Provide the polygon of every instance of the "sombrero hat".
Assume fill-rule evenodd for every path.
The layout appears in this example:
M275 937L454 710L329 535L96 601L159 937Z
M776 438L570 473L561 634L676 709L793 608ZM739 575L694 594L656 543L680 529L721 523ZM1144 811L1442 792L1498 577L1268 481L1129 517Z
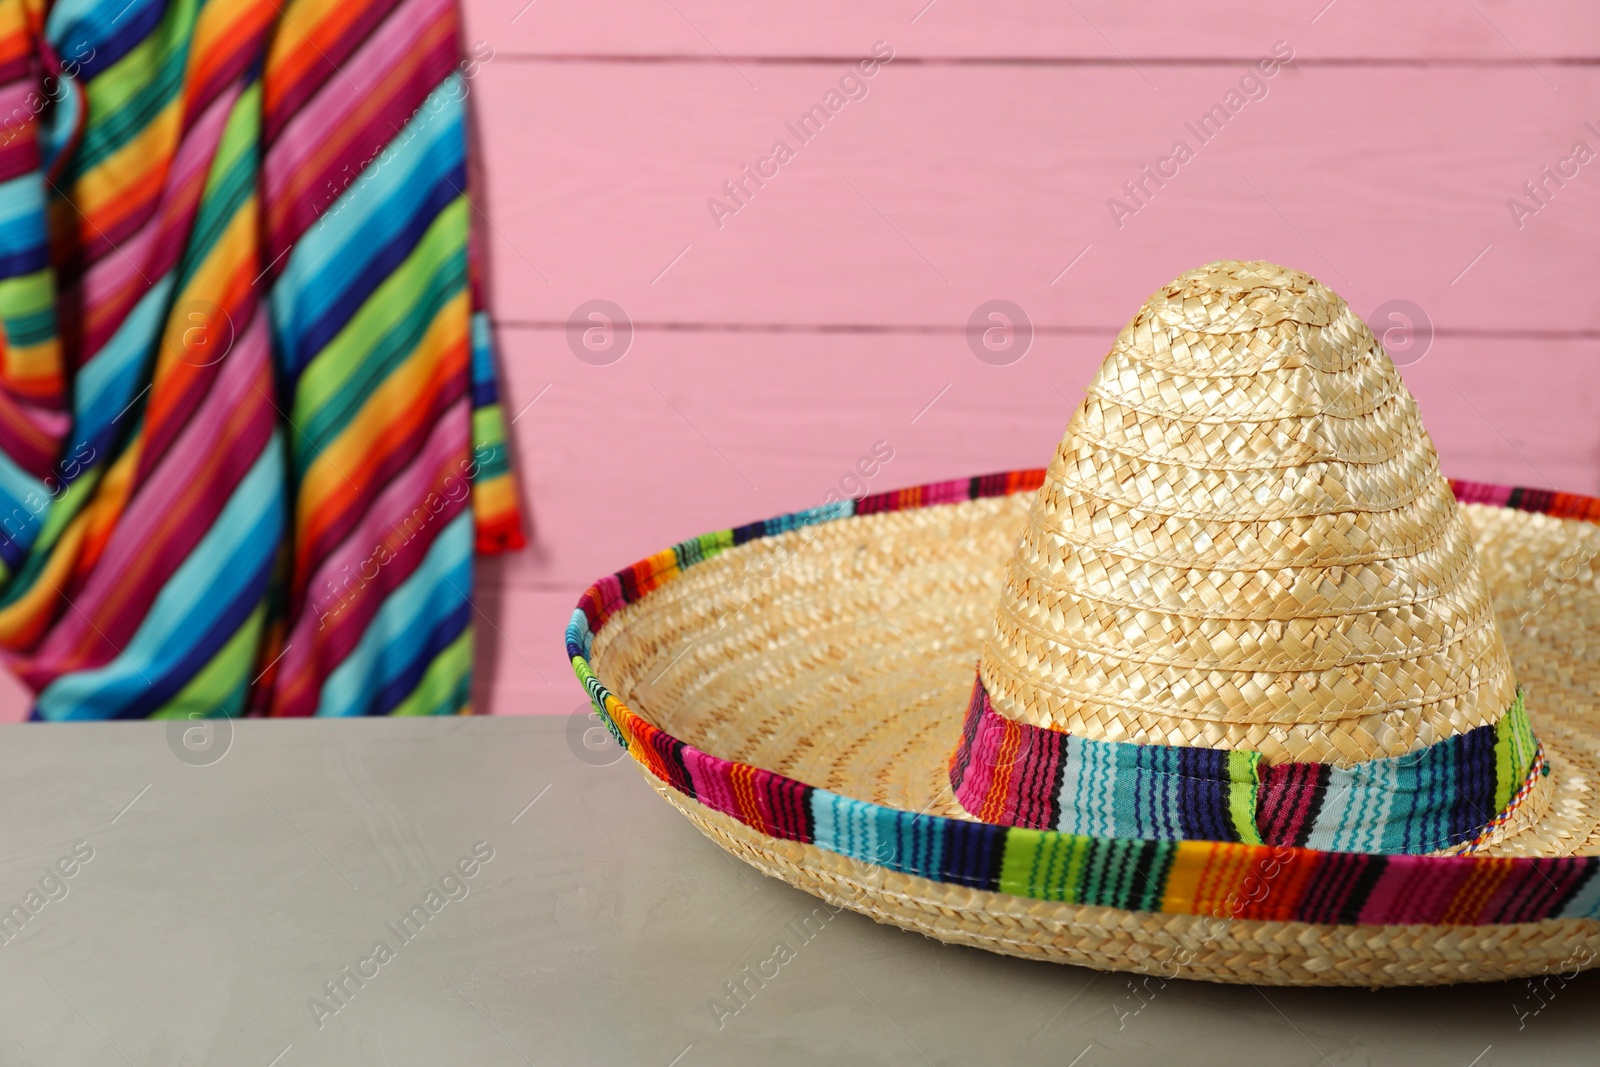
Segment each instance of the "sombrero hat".
M1447 481L1411 397L1379 342L1339 297L1310 277L1269 263L1219 262L1186 274L1155 294L1119 336L1047 469L967 478L851 500L689 540L599 581L585 593L567 631L568 652L599 713L663 796L730 853L833 904L953 943L1097 967L1244 983L1383 985L1486 980L1586 967L1600 950L1600 567L1600 499Z

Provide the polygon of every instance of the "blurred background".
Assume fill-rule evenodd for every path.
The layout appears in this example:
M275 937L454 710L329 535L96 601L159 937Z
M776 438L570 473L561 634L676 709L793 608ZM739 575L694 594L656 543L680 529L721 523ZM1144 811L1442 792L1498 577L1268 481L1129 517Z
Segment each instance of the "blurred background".
M479 562L477 710L502 714L567 713L587 705L564 657L561 634L578 594L594 579L689 536L863 492L1044 463L1115 334L1153 290L1184 270L1218 258L1266 258L1307 271L1340 293L1384 340L1417 400L1450 476L1592 493L1600 484L1600 5L1582 0L1215 2L776 0L465 0L467 72L482 176L478 197L518 475L532 527L528 551Z

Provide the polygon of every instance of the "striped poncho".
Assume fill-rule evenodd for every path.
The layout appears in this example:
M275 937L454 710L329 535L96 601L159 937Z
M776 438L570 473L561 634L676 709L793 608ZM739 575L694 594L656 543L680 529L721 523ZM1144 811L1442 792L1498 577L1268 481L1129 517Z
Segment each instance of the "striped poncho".
M0 0L0 649L36 695L35 719L218 715L452 714L470 709L473 554L522 545L472 238L475 208L467 195L465 100L490 50L464 50L451 0Z

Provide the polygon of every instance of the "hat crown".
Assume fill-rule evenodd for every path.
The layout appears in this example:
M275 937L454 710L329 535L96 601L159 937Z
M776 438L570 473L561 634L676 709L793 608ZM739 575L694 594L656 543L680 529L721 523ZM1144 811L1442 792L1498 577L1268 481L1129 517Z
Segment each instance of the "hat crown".
M1466 525L1409 393L1377 339L1338 296L1304 273L1266 263L1217 262L1187 273L1153 295L1120 335L1065 431L1008 568L996 617L979 666L981 686L999 717L1094 740L1258 753L1264 764L1304 761L1344 766L1412 751L1498 720L1516 698L1514 680Z

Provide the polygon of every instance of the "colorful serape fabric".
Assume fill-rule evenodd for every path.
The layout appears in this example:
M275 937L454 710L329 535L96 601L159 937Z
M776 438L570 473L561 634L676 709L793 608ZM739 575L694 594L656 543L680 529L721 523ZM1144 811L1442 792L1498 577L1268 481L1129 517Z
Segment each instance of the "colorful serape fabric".
M1333 924L1428 924L1472 926L1600 917L1600 857L1511 858L1474 855L1388 855L1226 841L1148 840L999 825L900 810L848 798L759 768L718 758L674 738L635 714L593 674L589 662L595 636L618 611L675 578L685 569L746 541L854 516L1036 490L1042 482L1042 469L916 487L801 512L684 542L597 582L583 594L567 628L564 642L575 672L611 733L650 774L683 795L776 839L806 843L871 866L943 882L1038 899L1160 913ZM1453 482L1459 500L1513 506L1532 500L1521 492ZM1600 520L1600 499L1568 497L1525 509Z
M995 711L981 682L975 683L961 740L951 758L950 775L955 795L965 809L986 822L1097 835L1163 839L1263 842L1256 830L1256 805L1261 773L1258 752L1106 742L1007 720Z
M0 648L37 696L34 717L53 720L158 716L436 714L470 710L472 554L522 545L472 237L464 106L471 79L492 54L463 55L453 0L57 0L0 0L0 517Z
M960 741L950 760L950 778L955 797L969 813L986 822L1083 834L1163 840L1187 839L1293 845L1335 851L1423 854L1478 840L1490 827L1503 823L1544 765L1520 692L1501 719L1402 755L1365 761L1346 767L1305 761L1265 766L1257 752L1103 741L1006 719L995 710L980 680L975 684Z
M1426 853L1480 840L1489 828L1504 823L1546 767L1519 690L1512 707L1499 719L1406 754L1340 767L1317 763L1287 763L1262 768L1256 815L1264 840L1334 851Z

